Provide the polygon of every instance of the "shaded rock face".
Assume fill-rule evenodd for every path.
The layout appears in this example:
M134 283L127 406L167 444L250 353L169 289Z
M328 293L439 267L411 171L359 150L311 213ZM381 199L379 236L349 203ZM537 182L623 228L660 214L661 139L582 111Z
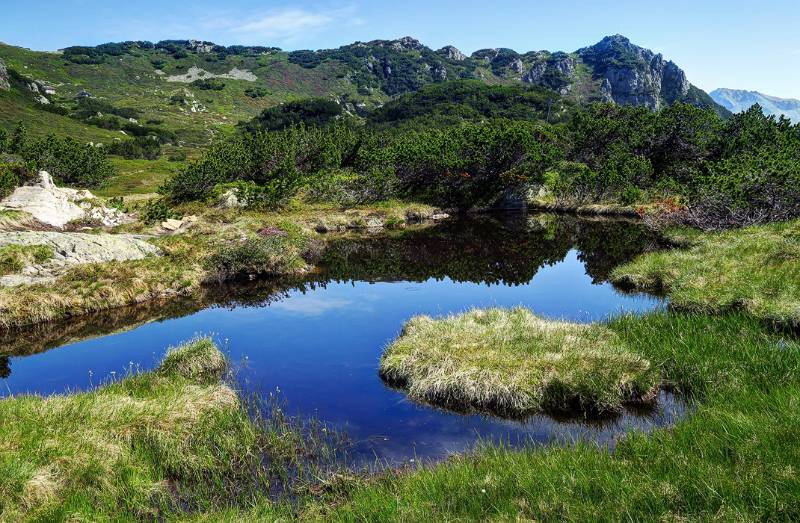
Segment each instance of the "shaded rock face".
M537 57L536 61L528 71L522 76L522 81L531 84L544 86L564 94L568 93L571 89L574 78L576 67L576 61L574 57L564 53L556 53L556 54Z
M10 89L10 86L8 72L4 61L0 58L0 89L5 90Z
M633 44L626 38L619 35L604 38L599 44L579 50L577 53L583 61L593 68L595 78L601 79L601 92L616 103L646 106L651 109L658 109L665 103L670 104L688 95L690 85L684 72L672 62L664 60L663 56Z

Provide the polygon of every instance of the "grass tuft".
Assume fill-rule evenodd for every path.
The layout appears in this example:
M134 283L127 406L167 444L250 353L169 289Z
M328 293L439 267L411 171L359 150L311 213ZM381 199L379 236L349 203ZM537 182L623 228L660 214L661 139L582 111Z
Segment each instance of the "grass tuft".
M648 402L654 400L659 384L659 374L649 361L627 349L616 334L603 325L586 325L541 319L525 308L477 310L436 320L426 316L415 317L406 324L400 337L387 348L380 362L380 375L388 382L407 388L412 399L462 410L474 409L504 415L519 416L539 411L554 412L579 412L597 414L618 411L623 404Z
M52 247L41 245L21 245L11 244L0 248L0 276L21 272L27 266L43 263L53 258L54 253Z
M180 376L188 379L202 381L217 381L221 379L227 367L227 361L223 354L219 351L211 340L207 338L202 338L186 344L170 349L164 358L159 368L160 372L168 376Z

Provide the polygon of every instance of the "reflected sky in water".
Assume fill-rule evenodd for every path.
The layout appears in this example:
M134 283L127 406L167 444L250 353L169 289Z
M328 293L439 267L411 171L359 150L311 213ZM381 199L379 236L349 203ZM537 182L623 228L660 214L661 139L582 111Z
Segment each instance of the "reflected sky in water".
M134 369L153 369L169 346L198 335L211 334L229 352L242 388L267 393L278 390L290 413L317 418L347 432L360 455L398 462L410 459L437 458L469 448L479 438L513 442L528 441L546 442L561 438L585 437L608 443L627 427L649 428L672 421L684 408L665 395L657 411L639 417L629 413L604 423L557 422L543 415L519 422L474 415L460 415L408 402L403 393L386 387L376 372L382 350L399 332L404 322L416 314L442 315L479 307L522 305L545 317L587 322L601 320L624 311L639 313L660 306L660 300L646 295L625 295L605 281L602 267L587 273L587 260L603 258L602 252L580 250L581 235L607 235L588 243L602 246L610 243L607 224L598 228L570 218L553 218L559 221L543 230L538 224L485 223L452 240L464 228L427 231L423 238L374 239L360 245L341 243L342 250L319 262L328 269L312 281L291 286L279 299L244 301L206 308L185 316L145 324L128 331L73 343L29 356L10 358L10 376L0 382L3 394L31 392L46 394L85 389ZM526 282L481 277L479 265L474 276L456 263L469 248L484 251L484 266L491 268L504 260L491 260L493 251L520 267L504 267L496 273L528 276L527 259L537 264ZM394 280L391 268L425 254L424 266L452 268L455 279L439 272L425 279L426 270L418 267ZM508 255L507 246L491 246L499 237L504 244L515 241L524 247ZM552 252L540 255L539 245ZM414 245L426 246L415 254ZM377 263L387 271L373 270Z

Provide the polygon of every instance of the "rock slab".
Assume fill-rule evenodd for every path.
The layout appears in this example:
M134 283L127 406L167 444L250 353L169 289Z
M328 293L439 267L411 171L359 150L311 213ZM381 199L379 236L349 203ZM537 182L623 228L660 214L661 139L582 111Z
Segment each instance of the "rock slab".
M133 235L100 234L52 232L24 231L22 232L8 232L0 233L0 247L11 245L43 245L52 248L54 254L52 259L44 264L25 268L21 274L7 276L0 278L0 286L11 286L51 279L68 266L82 264L136 260L160 254L159 248Z

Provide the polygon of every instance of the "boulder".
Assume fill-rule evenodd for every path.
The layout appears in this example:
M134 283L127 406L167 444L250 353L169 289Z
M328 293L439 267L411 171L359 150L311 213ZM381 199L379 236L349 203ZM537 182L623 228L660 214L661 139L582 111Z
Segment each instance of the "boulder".
M0 286L12 286L44 281L54 278L65 268L72 265L116 261L136 260L160 254L159 248L142 239L132 235L24 231L0 233L0 247L11 245L44 245L52 248L54 254L52 259L41 265L26 267L21 273L0 278Z
M245 206L245 203L241 201L237 195L237 192L233 189L229 189L222 194L217 201L217 206L221 208L227 208L225 209L236 208L241 208Z
M76 220L89 219L101 223L105 226L114 226L130 221L129 217L117 209L110 209L92 202L94 196L90 191L56 187L50 174L45 171L40 171L36 182L16 188L13 193L0 202L0 209L12 209L29 213L38 221L61 229L68 223Z
M168 219L161 223L161 227L164 231L169 232L177 232L188 229L190 227L198 220L197 216L192 215L179 219Z

